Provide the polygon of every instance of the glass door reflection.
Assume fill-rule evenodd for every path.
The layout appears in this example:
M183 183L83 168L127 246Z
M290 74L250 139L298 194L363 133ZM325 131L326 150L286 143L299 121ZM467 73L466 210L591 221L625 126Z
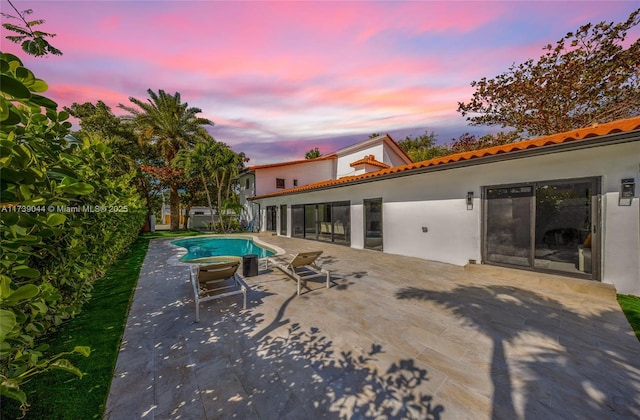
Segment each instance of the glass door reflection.
M365 215L364 219L365 223L365 229L364 248L383 251L383 235L382 202L381 198L374 199L364 200L364 207Z

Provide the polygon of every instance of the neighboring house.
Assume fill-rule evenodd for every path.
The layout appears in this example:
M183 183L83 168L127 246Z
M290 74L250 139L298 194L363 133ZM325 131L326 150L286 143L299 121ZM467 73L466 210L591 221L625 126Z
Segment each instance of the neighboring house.
M192 229L207 229L211 224L211 210L205 206L195 206L190 208L188 227ZM170 212L170 205L166 204L161 207L161 224L170 224L171 219ZM180 209L180 225L184 224L185 208L181 206ZM218 216L214 212L215 220L218 221Z
M627 119L520 142L414 163L400 165L390 157L353 146L325 160L336 165L335 176L296 186L285 182L284 188L260 188L260 168L252 172L258 181L258 188L246 196L259 210L261 230L272 230L281 235L343 244L356 248L365 248L459 265L476 262L566 275L613 284L618 292L640 295L640 208L637 183L640 178L640 117Z
M276 231L276 209L271 206L264 208L264 221L259 216L261 210L259 205L251 201L250 198L312 184L323 181L349 177L377 171L383 168L389 168L412 163L412 161L389 135L385 134L364 141L318 158L254 166L246 168L238 177L238 182L240 193L240 201L244 209L240 220L248 225L249 230L261 230Z

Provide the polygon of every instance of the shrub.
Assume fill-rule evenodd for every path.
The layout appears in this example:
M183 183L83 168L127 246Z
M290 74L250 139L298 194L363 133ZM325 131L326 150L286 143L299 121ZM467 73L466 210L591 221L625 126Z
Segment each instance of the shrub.
M38 94L47 90L47 84L33 75L16 56L0 52L1 79L0 88L0 118L2 125L0 132L0 192L2 199L0 216L1 236L3 251L0 264L0 395L20 401L26 408L26 395L20 388L21 382L45 370L61 369L81 377L82 373L64 358L65 354L78 353L89 356L89 347L81 346L56 355L48 355L46 346L37 346L37 339L79 312L82 304L89 299L93 281L101 276L107 265L137 236L145 215L143 204L128 175L113 177L109 171L111 150L99 140L78 140L70 136L70 125L67 112L57 112L57 103Z

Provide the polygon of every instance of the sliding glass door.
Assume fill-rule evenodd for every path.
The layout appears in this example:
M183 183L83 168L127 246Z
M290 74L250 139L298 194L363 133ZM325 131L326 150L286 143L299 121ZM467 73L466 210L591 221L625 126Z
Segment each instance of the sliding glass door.
M292 226L291 227L292 231L291 235L294 237L300 237L300 238L304 237L304 227L305 225L304 220L304 216L305 210L304 205L295 205L291 207L291 222Z
M281 205L280 208L280 235L285 236L287 235L287 205Z
M277 210L276 206L267 206L266 209L266 230L269 231L275 232L276 230Z
M383 251L383 240L382 217L382 198L377 198L375 199L370 199L364 200L364 204L365 218L364 216L365 227L364 248Z
M484 239L483 255L485 262L544 271L552 271L592 279L597 279L598 232L598 178L551 181L506 186L488 187L484 189Z
M291 205L291 222L292 236L329 242L339 243L349 245L350 241L350 202L332 202L325 203L298 205Z
M534 263L535 268L547 269L572 273L588 274L592 272L592 256L593 235L591 231L594 225L593 216L592 201L594 186L592 182L584 181L567 183L548 183L536 186L536 213Z
M331 217L333 234L332 241L336 243L346 244L350 244L350 240L351 236L350 231L350 202L338 202L331 204Z

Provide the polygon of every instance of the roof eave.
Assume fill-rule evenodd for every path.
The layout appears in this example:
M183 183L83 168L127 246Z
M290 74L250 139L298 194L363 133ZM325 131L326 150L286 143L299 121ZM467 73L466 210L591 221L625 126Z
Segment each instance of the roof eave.
M501 153L434 165L377 175L309 189L289 192L282 192L278 194L253 197L251 199L258 199L293 195L367 183L427 173L498 162L513 160L523 158L591 148L640 141L640 130L628 131L596 136L591 138L578 139L561 143L527 149L511 151L507 153Z

